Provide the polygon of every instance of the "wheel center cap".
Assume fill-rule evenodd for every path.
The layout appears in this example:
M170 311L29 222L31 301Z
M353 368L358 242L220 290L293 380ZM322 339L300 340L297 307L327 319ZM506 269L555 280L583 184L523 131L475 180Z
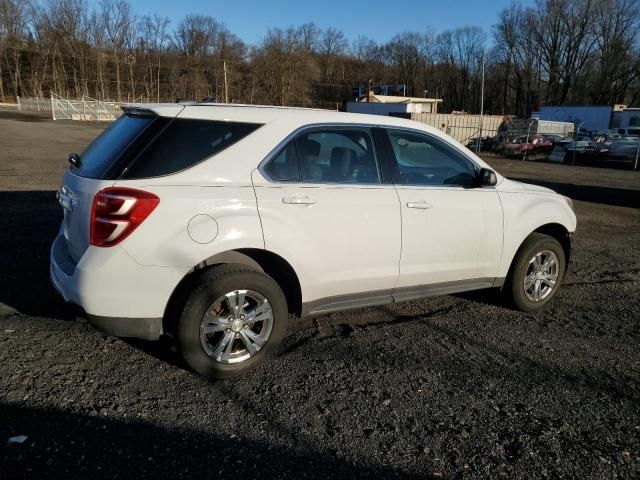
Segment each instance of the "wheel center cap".
M239 332L242 330L243 326L244 325L242 320L238 319L237 319L233 321L231 325L231 329L235 332Z

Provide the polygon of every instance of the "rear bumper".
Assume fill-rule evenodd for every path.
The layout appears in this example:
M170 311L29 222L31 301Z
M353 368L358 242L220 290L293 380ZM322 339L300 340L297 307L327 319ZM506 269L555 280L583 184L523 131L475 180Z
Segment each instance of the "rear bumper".
M51 247L50 264L50 277L55 288L65 300L81 307L90 323L104 332L115 336L140 338L146 340L156 340L163 334L162 321L167 303L176 286L188 271L188 268L141 266L134 261L120 247L102 248L90 246L76 265L68 254L64 237L59 234Z

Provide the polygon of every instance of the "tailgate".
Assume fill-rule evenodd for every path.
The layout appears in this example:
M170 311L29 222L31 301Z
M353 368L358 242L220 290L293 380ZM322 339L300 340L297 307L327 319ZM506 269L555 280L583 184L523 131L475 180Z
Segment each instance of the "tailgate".
M77 263L89 246L89 239L92 203L95 193L102 189L114 184L114 180L103 180L81 177L71 173L68 168L63 177L62 187L58 193L58 200L63 208L64 216L62 224L62 229L68 251L73 260Z

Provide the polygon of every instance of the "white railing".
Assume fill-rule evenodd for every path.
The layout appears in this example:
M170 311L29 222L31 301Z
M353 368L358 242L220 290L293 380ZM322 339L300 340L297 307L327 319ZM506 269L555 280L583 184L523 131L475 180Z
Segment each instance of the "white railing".
M64 119L90 121L112 121L119 117L122 113L119 103L113 102L107 102L84 96L79 100L67 99L51 92L50 103L50 109L53 120Z
M34 111L51 111L51 103L49 98L39 97L22 97L18 96L16 99L17 103L17 107L19 110Z

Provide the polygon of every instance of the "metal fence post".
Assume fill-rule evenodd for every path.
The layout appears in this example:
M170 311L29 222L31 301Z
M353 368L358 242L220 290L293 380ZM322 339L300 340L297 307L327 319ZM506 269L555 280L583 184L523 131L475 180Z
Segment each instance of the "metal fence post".
M530 122L528 127L527 136L526 142L527 148L525 151L523 158L523 161L526 161L527 153L528 152L528 148L530 133L531 126L535 123L535 119L534 121Z

